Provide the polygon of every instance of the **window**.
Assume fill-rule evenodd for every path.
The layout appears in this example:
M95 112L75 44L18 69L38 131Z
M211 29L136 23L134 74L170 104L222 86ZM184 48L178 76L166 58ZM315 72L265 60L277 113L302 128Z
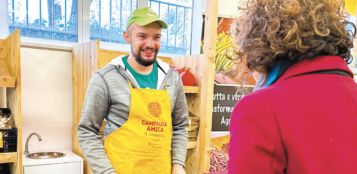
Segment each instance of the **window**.
M8 4L8 20L5 15L3 18L9 22L9 33L11 33L16 29L20 29L22 38L25 37L25 42L32 42L57 45L70 45L74 43L81 43L85 41L98 39L103 42L100 47L107 49L125 51L130 51L130 47L124 39L123 33L126 29L126 23L129 16L138 6L142 7L147 6L151 7L158 15L162 19L168 24L168 28L162 30L161 46L160 53L167 55L175 54L180 55L187 55L191 53L192 31L192 26L193 0L5 0ZM48 42L48 40L65 41L63 42ZM199 10L195 12L200 14ZM38 38L39 40L31 38Z
M136 0L91 0L90 5L90 39L93 40L98 39L105 42L110 42L114 43L127 44L123 37L123 33L126 29L126 23L127 19L132 12L137 8Z
M77 0L8 0L8 13L9 29L9 33L11 33L16 29L20 29L21 36L44 39L64 41L71 42L77 42L77 4Z
M160 52L163 53L175 54L186 55L190 54L191 42L191 33L192 27L191 29L192 17L192 8L193 4L192 0L149 0L149 7L155 11L161 19L165 21L168 25L167 30L162 30L161 45Z
M353 56L353 61L351 63L355 62L354 63L353 67L352 65L351 68L353 72L353 73L357 73L357 55L354 55L354 50L355 49L351 48L351 52L354 57ZM346 19L349 20L347 21L354 23L355 25L357 24L356 21L357 23L356 18L357 16L352 16L352 15ZM357 32L357 31L355 31L353 26L351 25L347 25L347 30L350 30L351 33L356 32Z
M355 24L356 26L356 17L352 15L350 16L346 19L350 22ZM348 30L354 31L354 29L352 25L349 25L347 26Z
M356 58L357 60L357 55L353 55L356 57L353 57L355 65L354 63L354 65L352 71L355 73L357 73L357 62ZM348 21L354 23L356 25L357 25L356 16L352 16L352 15L348 18L347 19ZM349 25L347 26L348 30L351 30L351 32L357 32L357 31L354 31L354 27L351 25ZM354 53L354 49L355 49L357 48L352 49L354 48L351 48L351 52L352 54Z
M168 24L168 29L164 29L162 33L160 53L164 53L185 55L190 53L191 39L192 8L192 0L149 0L148 4L159 16L162 19ZM107 42L123 44L127 44L123 37L123 33L126 29L126 21L132 11L136 9L137 5L136 0L91 0L90 7L90 39L93 40L98 39L102 41Z

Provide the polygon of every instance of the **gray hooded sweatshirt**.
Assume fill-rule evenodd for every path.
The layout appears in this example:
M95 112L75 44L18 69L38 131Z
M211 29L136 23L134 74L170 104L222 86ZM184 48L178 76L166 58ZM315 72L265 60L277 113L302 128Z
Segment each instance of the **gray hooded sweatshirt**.
M81 119L78 128L78 137L80 146L89 165L94 174L107 174L115 171L104 151L103 145L99 133L104 118L108 121L103 136L107 136L122 126L128 119L131 102L131 94L129 85L127 81L128 79L134 88L140 88L140 87L130 72L125 66L122 60L123 56L119 56L111 61L107 66L97 71L93 76L89 84L83 105ZM184 91L181 79L179 73L171 68L169 65L157 58L158 72L158 82L157 86L158 90L164 90L165 83L170 98L173 133L171 149L172 157L172 163L177 163L184 166L187 150L188 126L188 110Z

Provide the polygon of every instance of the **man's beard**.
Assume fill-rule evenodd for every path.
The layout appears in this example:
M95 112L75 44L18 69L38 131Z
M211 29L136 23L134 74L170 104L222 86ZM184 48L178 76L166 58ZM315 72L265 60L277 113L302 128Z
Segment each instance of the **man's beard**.
M152 50L156 52L155 53L153 60L151 60L147 61L142 58L141 54L141 50L143 50L140 46L139 50L139 52L137 55L133 50L133 48L131 48L133 55L134 56L136 61L141 65L147 67L155 63L157 58L158 51L156 50Z

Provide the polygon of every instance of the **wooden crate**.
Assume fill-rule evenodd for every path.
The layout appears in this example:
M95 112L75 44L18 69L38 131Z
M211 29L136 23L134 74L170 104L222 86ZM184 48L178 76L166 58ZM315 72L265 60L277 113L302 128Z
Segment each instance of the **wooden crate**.
M189 122L188 137L188 141L197 141L198 133L199 133L199 129L200 117L189 117Z

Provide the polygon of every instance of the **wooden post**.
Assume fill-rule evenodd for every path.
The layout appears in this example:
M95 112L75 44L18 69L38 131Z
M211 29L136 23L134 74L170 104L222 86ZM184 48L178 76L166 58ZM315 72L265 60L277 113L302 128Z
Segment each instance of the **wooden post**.
M212 119L213 97L214 73L209 72L214 72L214 68L216 48L217 23L218 5L218 0L206 0L205 19L204 44L203 65L202 77L206 77L201 80L206 81L206 85L201 86L201 90L207 92L205 97L201 97L201 104L203 112L203 117L201 117L200 122L203 128L199 131L198 158L198 174L202 174L209 171L210 163L210 151L211 135Z
M22 121L21 108L22 110L21 103L21 71L20 48L20 29L16 29L11 35L6 38L4 42L5 46L5 63L11 76L15 78L16 84L15 82L15 87L11 88L6 88L6 99L7 107L11 109L11 113L14 117L16 127L18 132L17 137L17 155L16 153L17 162L11 163L10 164L11 169L11 173L21 174L23 173L22 168ZM1 53L1 48L0 51ZM9 161L12 162L14 161Z

